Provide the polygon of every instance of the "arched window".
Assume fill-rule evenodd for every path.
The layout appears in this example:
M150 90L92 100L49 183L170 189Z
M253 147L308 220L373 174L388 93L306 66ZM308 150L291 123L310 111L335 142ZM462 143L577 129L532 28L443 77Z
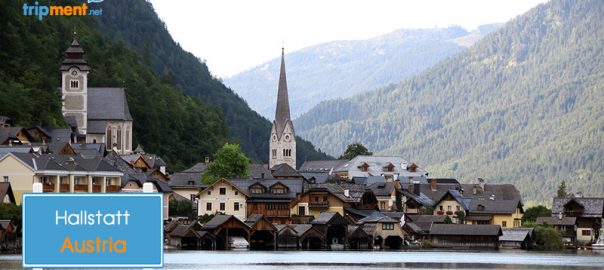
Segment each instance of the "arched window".
M118 126L117 131L117 149L120 150L122 149L122 135L121 137L122 133L121 126Z
M125 140L126 138L125 149L129 150L131 149L130 144L130 128L128 127L126 127Z
M106 149L108 150L112 149L112 137L111 128L108 126L107 125L106 132Z

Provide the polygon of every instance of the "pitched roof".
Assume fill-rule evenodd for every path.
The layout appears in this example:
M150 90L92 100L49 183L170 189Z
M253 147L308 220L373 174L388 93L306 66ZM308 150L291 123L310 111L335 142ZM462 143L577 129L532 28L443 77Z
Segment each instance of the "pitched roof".
M365 192L370 190L365 187L366 186L361 185L346 183L339 184L327 183L322 184L312 184L308 185L304 192L309 192L315 190L323 190L327 191L339 199L344 202L351 203L355 203L360 202ZM348 196L346 196L345 191L348 190Z
M362 219L358 220L356 224L360 224L359 225L367 223L398 223L398 221L394 219L379 212L376 212L371 215Z
M9 200L11 203L15 203L16 202L12 188L10 182L0 182L0 203L2 203L2 199L6 197L4 196L9 196Z
M375 183L369 186L369 187L373 192L376 196L387 196L387 197L391 196L393 191L395 191L396 183L394 182L383 182L381 183Z
M534 230L533 228L502 228L502 234L499 238L499 241L520 242L524 242L527 238L531 239L533 238Z
M316 225L328 225L326 224L333 225L345 225L347 224L343 217L338 213L336 212L326 212L328 211L320 213L319 217L318 217L311 222L311 224Z
M552 215L555 215L559 213L564 213L564 207L569 201L573 200L583 206L583 212L581 213L581 217L592 217L596 218L598 217L602 218L604 211L604 198L554 198L552 206Z
M124 88L102 88L88 87L88 120L122 120L131 121L133 120L129 110Z
M48 129L52 142L60 142L67 143L71 142L71 138L72 132L70 128L54 128L52 129Z
M85 53L83 49L79 44L75 37L74 38L70 46L65 50L66 58L62 61L60 69L62 71L68 70L72 67L76 67L82 71L89 71L90 67L87 63L83 57Z
M273 177L278 178L282 177L283 178L303 178L301 174L300 174L293 168L287 164L286 163L283 163L276 165L271 168L271 173Z
M576 225L576 217L562 217L561 219L557 217L537 217L536 222L538 224L542 224L547 223L551 225L558 226L572 226Z
M248 166L248 170L249 176L250 178L269 179L273 179L273 177L270 170L268 169L268 165L264 164L260 164L250 163Z
M305 179L312 183L325 183L329 178L329 174L326 172L300 172L300 173L303 177Z
M360 155L334 170L334 172L348 172L349 177L360 176L367 176L371 175L376 176L388 174L395 175L421 177L427 175L426 171L418 167L415 172L411 172L408 167L408 166L412 164L400 157L394 156L368 156ZM389 164L394 165L393 172L388 172L383 168ZM360 166L366 163L368 166L368 171L365 172L361 171Z
M19 127L0 127L0 144L5 142L7 139L12 138L16 138L17 134L18 134L23 131L26 132L23 128Z
M251 201L280 201L284 200L289 201L296 198L296 194L302 193L304 179L230 179L229 181L239 189L245 192L248 196ZM278 183L279 183L288 188L288 192L281 194L272 194L269 189L271 187ZM259 184L267 188L266 193L249 193L249 186Z
M501 227L498 225L477 225L455 224L441 224L433 223L430 230L430 235L455 235L478 236L498 236L502 235Z
M94 172L117 173L122 173L119 169L103 159L99 158L95 158L73 157L64 155L50 154L39 155L27 153L13 153L12 155L28 166L38 171L79 171Z
M299 169L299 172L330 172L336 168L337 168L343 165L349 161L350 160L313 160L311 161L305 161L301 166Z
M105 144L103 143L86 143L84 144L71 144L72 149L79 155L83 157L103 157L105 153Z

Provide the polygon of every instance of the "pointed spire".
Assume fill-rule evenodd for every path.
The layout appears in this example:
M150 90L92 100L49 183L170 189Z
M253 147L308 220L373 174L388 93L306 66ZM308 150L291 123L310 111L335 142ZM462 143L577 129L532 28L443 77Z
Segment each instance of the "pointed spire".
M282 52L280 72L276 110L275 117L275 123L278 135L280 136L284 128L287 121L290 120L290 109L289 105L287 84L285 67L284 56L284 49L282 46Z
M82 71L89 71L90 68L84 58L85 51L80 45L76 38L77 34L74 29L73 36L73 40L70 46L65 51L66 57L63 61L60 70L63 71L69 70L72 66L76 66Z

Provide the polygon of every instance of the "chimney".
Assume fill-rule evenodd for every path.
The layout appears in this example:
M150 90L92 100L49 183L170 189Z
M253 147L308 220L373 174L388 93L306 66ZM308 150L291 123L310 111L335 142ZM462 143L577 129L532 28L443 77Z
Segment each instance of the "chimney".
M558 218L560 221L563 217L563 214L564 213L560 212L558 214Z
M205 159L205 163L207 166L208 162L209 164L210 158L206 156Z
M348 188L347 190L346 188L344 191L344 196L349 197L350 197L349 192Z
M436 191L437 189L438 183L437 185L437 180L435 179L431 179L431 187L432 191Z
M475 186L473 186L472 190L472 194L475 195L477 194L477 187Z
M413 188L413 192L414 194L419 196L420 194L420 185L419 183L415 183L414 181Z
M417 166L415 163L413 163L409 166L407 167L409 168L407 168L409 172L416 172Z
M478 184L483 192L485 187L486 183L485 185L485 180L481 178L478 178Z

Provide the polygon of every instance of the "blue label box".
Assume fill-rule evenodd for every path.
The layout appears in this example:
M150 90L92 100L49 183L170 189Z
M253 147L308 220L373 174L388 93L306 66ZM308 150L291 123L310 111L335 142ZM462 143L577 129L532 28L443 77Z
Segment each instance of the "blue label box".
M23 194L23 267L163 267L163 195L156 193L92 194L54 193Z

